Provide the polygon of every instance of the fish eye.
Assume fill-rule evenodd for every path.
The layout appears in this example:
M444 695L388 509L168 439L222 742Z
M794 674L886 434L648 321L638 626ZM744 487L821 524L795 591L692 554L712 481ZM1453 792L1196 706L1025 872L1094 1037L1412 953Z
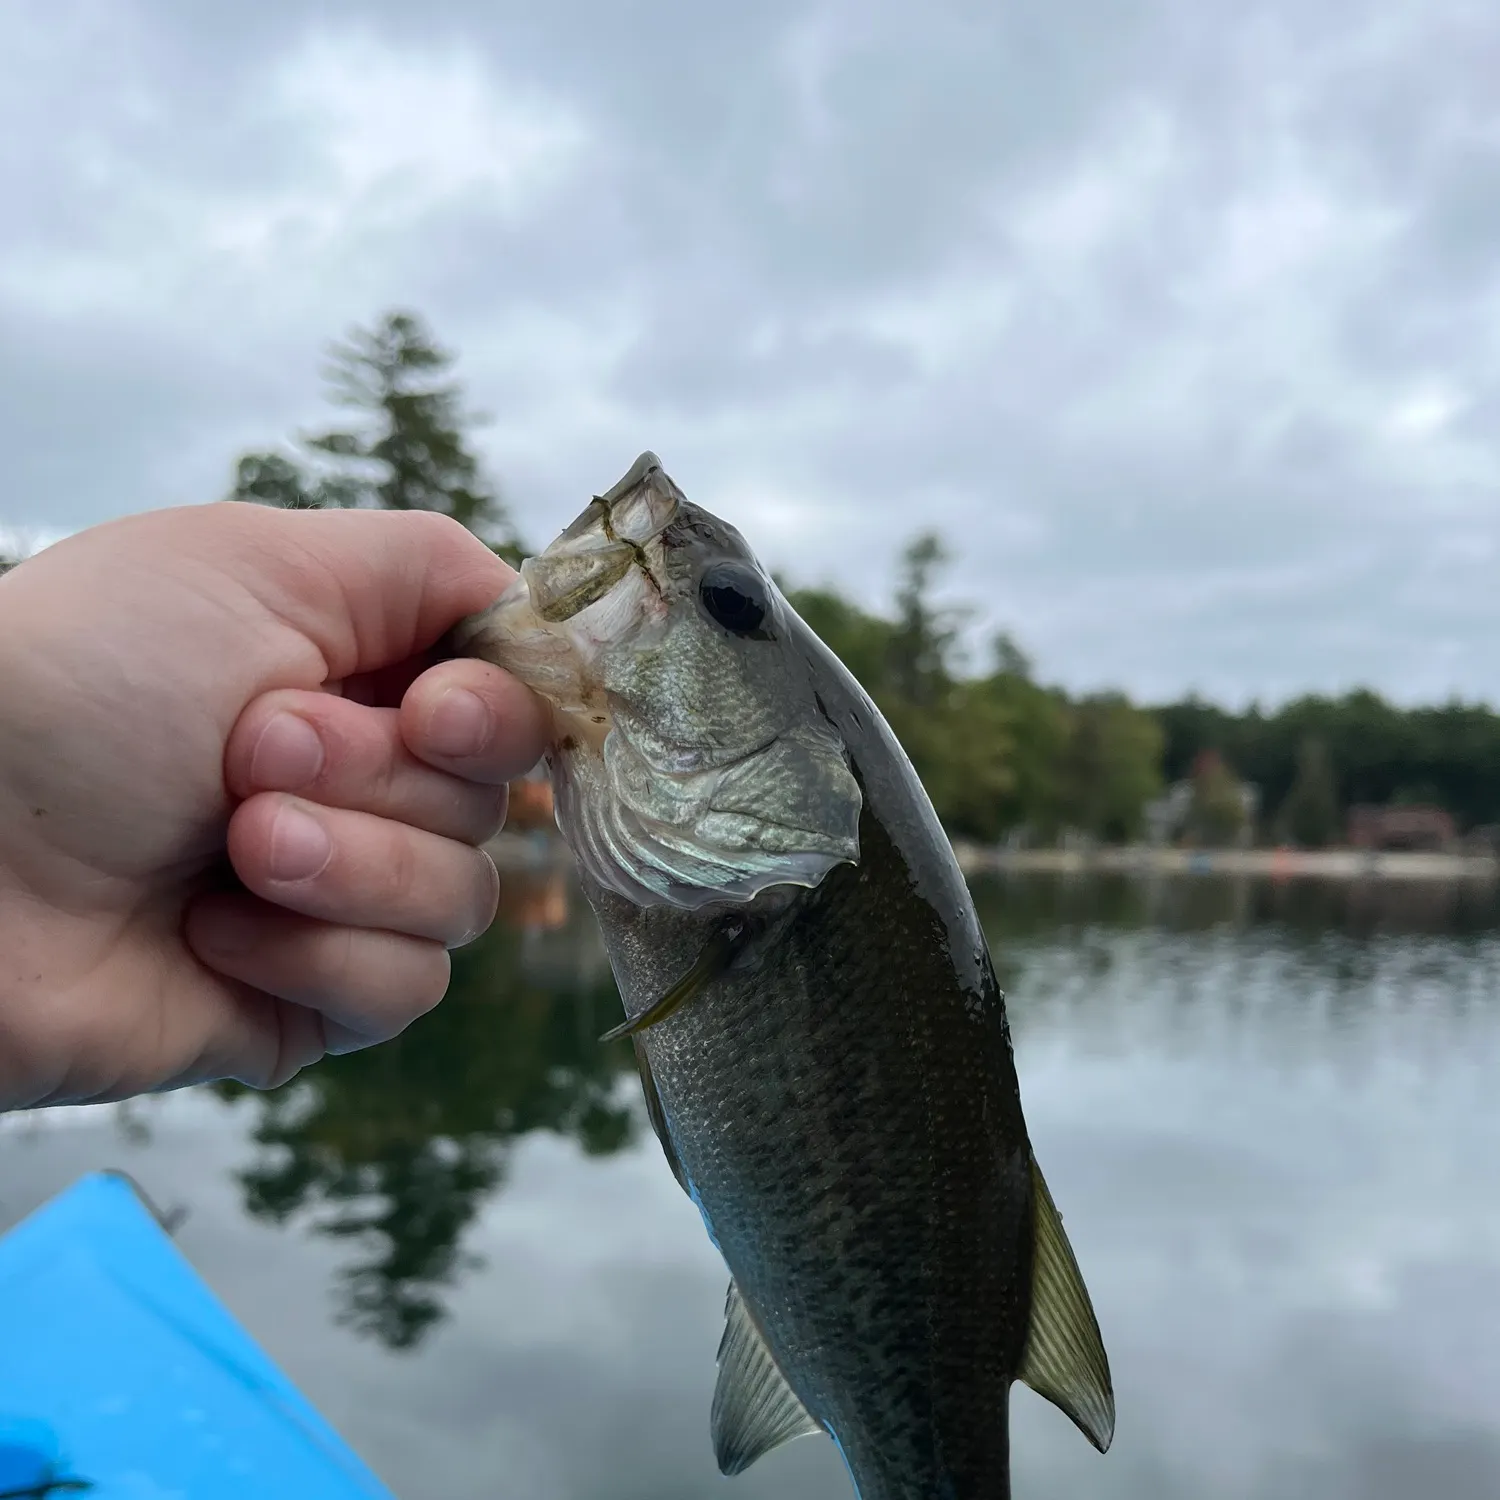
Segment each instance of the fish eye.
M713 620L733 634L747 636L757 631L765 620L770 605L758 571L742 563L724 562L709 567L700 578L699 595L704 609Z

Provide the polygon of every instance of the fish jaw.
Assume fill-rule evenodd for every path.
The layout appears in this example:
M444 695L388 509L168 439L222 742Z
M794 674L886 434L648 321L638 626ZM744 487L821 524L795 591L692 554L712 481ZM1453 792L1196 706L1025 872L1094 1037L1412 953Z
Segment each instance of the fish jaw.
M603 688L599 660L605 650L623 648L664 621L667 606L660 583L661 535L677 515L682 496L652 453L643 453L620 482L592 502L542 553L524 560L516 578L492 606L458 624L451 637L456 652L483 658L507 670L538 693L552 709L554 750L565 754L578 742L600 751L612 725L612 711Z

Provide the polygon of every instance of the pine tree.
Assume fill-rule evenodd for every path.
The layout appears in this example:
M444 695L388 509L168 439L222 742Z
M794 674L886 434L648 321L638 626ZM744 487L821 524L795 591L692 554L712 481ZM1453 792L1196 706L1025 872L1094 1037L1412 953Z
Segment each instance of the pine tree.
M295 509L318 508L322 502L316 494L309 491L307 478L297 466L280 454L264 452L243 455L237 463L235 486L229 498Z
M909 704L927 709L941 702L951 685L949 659L958 634L958 620L954 611L940 609L932 599L933 574L948 558L937 534L927 532L915 538L903 552L901 578L896 598L898 617L889 643L891 685Z
M1339 806L1336 785L1329 757L1323 740L1309 735L1303 739L1299 752L1296 776L1280 811L1278 825L1282 836L1303 847L1322 848L1335 840L1339 822Z
M300 440L310 459L301 465L276 452L253 452L240 458L230 498L293 508L428 509L454 518L514 562L522 551L509 515L469 445L468 430L477 419L464 408L460 383L445 378L454 361L414 313L390 312L372 329L359 329L332 347L328 378L334 403L359 414L355 421Z
M1034 667L1032 661L1009 632L1003 631L994 636L992 647L996 674L1029 683L1033 680Z

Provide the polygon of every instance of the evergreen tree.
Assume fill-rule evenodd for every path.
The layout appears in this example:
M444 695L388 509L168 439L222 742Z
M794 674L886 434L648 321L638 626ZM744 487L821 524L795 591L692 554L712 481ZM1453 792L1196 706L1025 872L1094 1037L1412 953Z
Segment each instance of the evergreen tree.
M235 486L229 498L294 509L318 508L326 502L319 494L309 490L307 479L295 464L277 453L262 452L243 455L237 463Z
M1335 840L1339 821L1339 802L1331 764L1324 742L1316 736L1306 736L1299 749L1296 777L1281 808L1278 823L1283 836L1299 846L1314 848L1323 847Z
M1160 790L1161 732L1154 719L1117 693L1097 693L1083 697L1067 708L1068 729L1061 756L1061 797L1058 811L1062 823L1105 841L1126 841L1138 834L1145 805Z
M1002 631L995 636L992 645L996 674L1026 682L1032 682L1034 672L1033 663L1009 632Z
M1192 800L1188 815L1186 832L1193 843L1210 848L1231 845L1245 831L1246 815L1240 780L1216 750L1204 750L1197 758L1192 773Z
M230 498L293 508L351 507L435 511L459 521L508 559L518 561L522 551L506 510L469 445L468 430L477 419L464 408L460 384L447 378L454 356L439 346L417 315L400 311L387 314L373 329L356 329L347 340L333 344L328 376L333 402L358 414L353 422L301 440L310 460L302 466L275 452L254 452L240 458Z
M1031 840L1052 841L1065 823L1076 827L1080 821L1069 802L1075 784L1072 751L1076 724L1065 694L1035 682L1013 670L999 670L983 683L987 692L1005 705L1009 724L1010 758L1015 783L998 810L998 834L1022 830Z
M952 612L940 610L931 599L932 578L937 567L948 559L944 547L936 533L924 533L913 540L903 554L901 582L896 596L897 620L889 643L891 684L895 691L913 706L932 706L941 701L950 685L949 658L957 633L957 620Z

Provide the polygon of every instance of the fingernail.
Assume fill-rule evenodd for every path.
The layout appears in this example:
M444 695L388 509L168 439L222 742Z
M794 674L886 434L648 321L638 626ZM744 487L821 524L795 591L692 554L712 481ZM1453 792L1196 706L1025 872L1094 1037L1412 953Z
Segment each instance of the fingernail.
M311 783L323 768L324 754L319 735L305 719L287 712L279 712L272 717L263 729L252 752L250 775L255 786L269 790L297 790Z
M500 878L494 861L487 851L478 848L475 852L482 874L483 893L479 896L480 907L474 923L453 941L445 945L451 950L465 946L476 940L488 930L497 915L500 891Z
M321 871L329 862L332 852L331 840L323 827L315 818L295 807L285 806L278 813L273 824L269 864L271 877L279 881L296 881L308 879Z
M489 710L480 698L468 690L454 687L447 690L438 700L429 719L427 735L430 746L440 755L454 757L467 757L476 755L484 749L490 737L491 725Z

